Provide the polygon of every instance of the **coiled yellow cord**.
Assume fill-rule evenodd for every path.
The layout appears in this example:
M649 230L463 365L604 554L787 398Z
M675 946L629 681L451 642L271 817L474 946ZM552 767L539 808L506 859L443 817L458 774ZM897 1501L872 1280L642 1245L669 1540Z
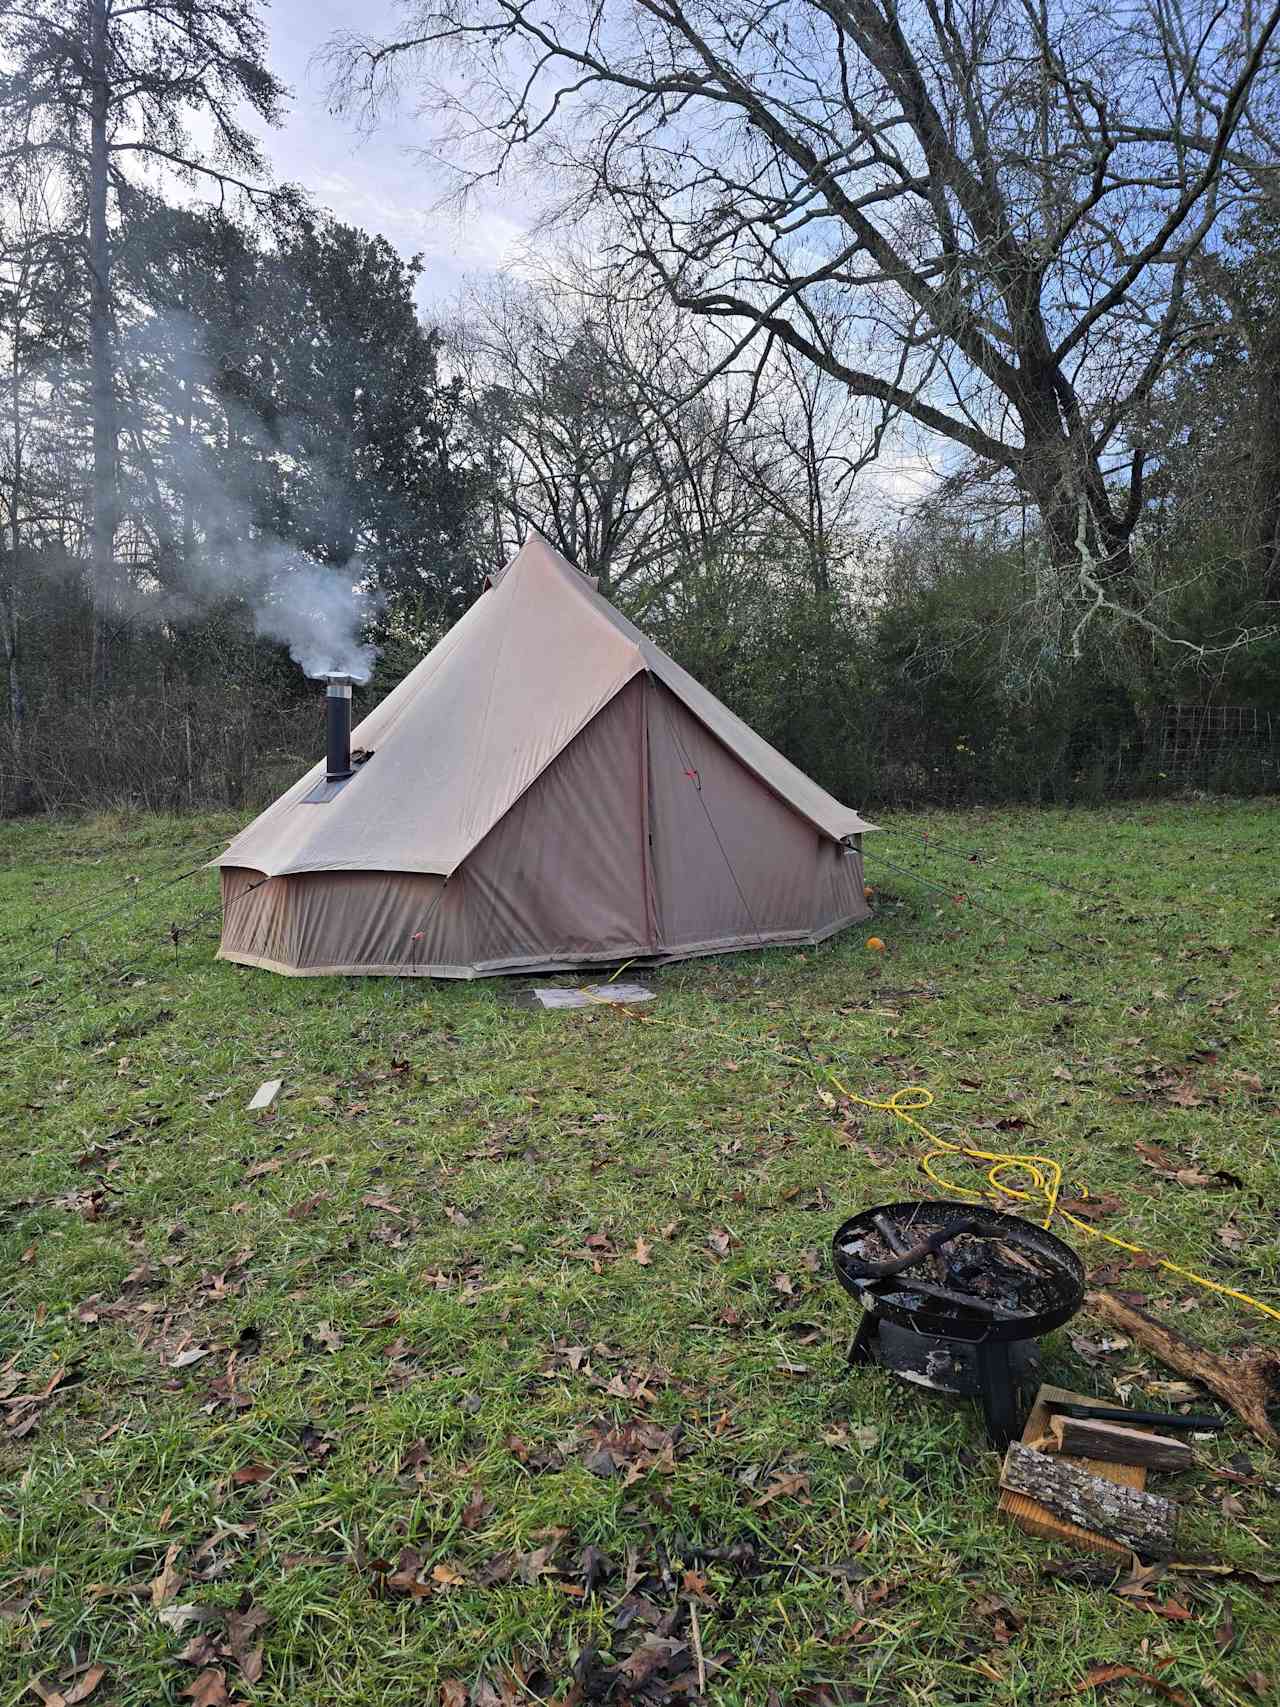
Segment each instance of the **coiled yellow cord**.
M1038 1196L1044 1208L1041 1225L1047 1229L1056 1214L1081 1233L1133 1254L1150 1258L1159 1267L1184 1278L1202 1288L1244 1304L1279 1322L1280 1311L1241 1291L1219 1283L1092 1226L1062 1208L1059 1200L1063 1169L1055 1159L1046 1155L990 1152L977 1147L941 1139L912 1114L935 1103L934 1094L925 1086L905 1086L885 1100L868 1099L850 1091L829 1068L819 1069L848 1101L891 1114L920 1132L934 1146L920 1159L923 1172L936 1184L949 1192L981 1197L980 1191L944 1178L930 1165L935 1157L949 1152L992 1164L985 1173L989 1184L1004 1196L1031 1203ZM1033 1190L1022 1190L1005 1183L1001 1176L1009 1170L1022 1170Z
M691 1035L715 1036L739 1049L750 1048L801 1069L823 1075L847 1101L894 1116L921 1134L932 1147L921 1157L921 1168L930 1180L947 1192L979 1197L982 1191L944 1178L930 1165L937 1156L950 1153L990 1164L985 1173L989 1185L1002 1195L1025 1203L1039 1201L1043 1210L1041 1225L1048 1230L1056 1214L1080 1233L1135 1255L1147 1257L1157 1266L1211 1292L1231 1299L1280 1322L1279 1310L1241 1291L1224 1285L1097 1228L1069 1213L1059 1203L1064 1170L1054 1158L1038 1153L995 1152L941 1138L914 1116L935 1103L934 1093L922 1085L903 1086L882 1101L854 1094L830 1068L746 1038L708 1028L687 1026L639 1012L621 1004L615 1005L637 1021ZM1027 1189L1005 1183L1004 1174L1022 1172Z

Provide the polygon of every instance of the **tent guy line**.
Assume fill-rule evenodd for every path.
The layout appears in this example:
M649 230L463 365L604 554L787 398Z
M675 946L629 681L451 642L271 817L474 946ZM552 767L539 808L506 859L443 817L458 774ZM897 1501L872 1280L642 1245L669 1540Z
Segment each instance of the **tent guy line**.
M974 907L1012 928L1037 937L1065 951L1067 945L1040 927L995 909L988 903L978 900L969 887L961 893L885 858L882 854L877 853L873 856L878 864L916 881L954 901L958 900Z

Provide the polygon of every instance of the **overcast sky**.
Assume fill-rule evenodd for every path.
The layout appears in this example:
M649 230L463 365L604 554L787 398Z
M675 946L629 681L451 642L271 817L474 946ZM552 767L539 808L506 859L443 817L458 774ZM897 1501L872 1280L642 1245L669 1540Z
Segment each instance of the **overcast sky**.
M360 137L349 122L328 114L324 72L309 62L334 33L354 29L375 35L391 24L396 13L388 0L274 0L265 14L270 34L269 64L294 93L286 126L265 136L279 178L305 186L315 201L343 220L387 237L403 253L423 252L426 269L418 297L426 309L451 300L464 276L496 270L516 255L524 238L524 228L504 198L492 197L464 221L435 210L445 184L440 174L408 152L423 140L424 130L408 110L372 137Z

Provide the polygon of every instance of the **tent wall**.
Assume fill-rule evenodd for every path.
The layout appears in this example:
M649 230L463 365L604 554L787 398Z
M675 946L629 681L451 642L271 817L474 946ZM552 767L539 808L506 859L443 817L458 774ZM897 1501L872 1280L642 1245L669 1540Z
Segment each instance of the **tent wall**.
M339 972L458 977L614 960L653 952L653 912L648 888L643 681L630 682L524 794L447 883L438 876L399 872L334 872L299 874L261 881L261 873L224 867L222 957L300 976Z
M411 975L428 970L426 951L453 963L450 975L469 977L459 896L437 876L392 872L330 872L269 878L247 868L222 868L223 926L219 957L298 976L338 972Z

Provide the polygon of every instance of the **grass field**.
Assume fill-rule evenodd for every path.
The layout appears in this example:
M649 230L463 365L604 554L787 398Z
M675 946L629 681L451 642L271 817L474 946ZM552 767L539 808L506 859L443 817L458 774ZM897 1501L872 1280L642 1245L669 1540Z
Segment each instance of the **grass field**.
M1274 804L1205 803L1074 813L974 813L899 824L993 856L982 869L898 834L867 843L883 957L856 930L814 952L745 954L659 972L653 1026L612 1009L546 1013L516 1005L510 984L285 979L217 962L211 876L148 892L232 828L231 819L25 824L0 829L0 932L5 940L0 1380L0 1707L24 1697L107 1703L433 1704L696 1700L735 1703L1257 1702L1280 1696L1280 1464L1238 1427L1205 1446L1196 1472L1159 1482L1184 1503L1183 1552L1236 1568L1108 1588L1045 1572L1063 1554L1010 1528L995 1514L997 1462L971 1405L923 1396L844 1363L852 1311L829 1274L830 1234L853 1209L923 1190L915 1136L886 1116L848 1107L766 1050L808 1048L866 1096L928 1084L938 1133L1051 1153L1103 1203L1097 1226L1280 1306L1280 862ZM1280 1343L1280 1326L1093 1240L1077 1240L1091 1266L1209 1344ZM1132 1402L1169 1400L1168 1374L1084 1315L1045 1343L1049 1378ZM136 896L139 904L51 948L65 921ZM285 1090L265 1114L246 1111L256 1086L279 1076ZM1158 1678L1089 1682L1106 1661Z

